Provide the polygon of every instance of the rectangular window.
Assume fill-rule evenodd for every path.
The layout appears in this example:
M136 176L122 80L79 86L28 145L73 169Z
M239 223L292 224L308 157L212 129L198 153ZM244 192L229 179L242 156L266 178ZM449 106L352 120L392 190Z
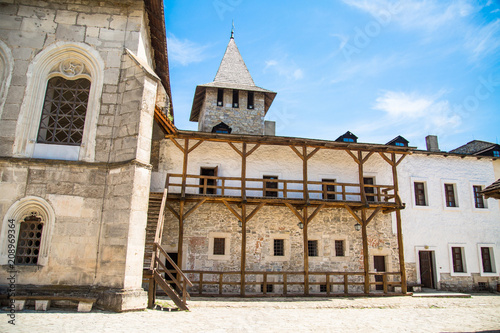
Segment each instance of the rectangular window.
M41 241L41 237L43 229L43 224L40 218L34 215L26 217L20 225L18 241L17 244L15 262L19 265L37 265Z
M217 106L223 106L223 99L224 93L224 89L218 89L217 96Z
M325 283L324 285L320 285L320 292L327 292L327 286Z
M285 255L284 246L284 239L274 239L274 256L283 256Z
M216 194L216 179L203 177L204 178L200 178L199 183L200 187L199 188L199 194ZM216 177L217 175L217 167L213 168L203 168L203 166L200 170L200 175L203 176L212 177Z
M253 109L254 107L254 92L249 91L248 94L247 105L247 109Z
M318 241L316 240L308 240L308 255L312 257L317 257L318 255Z
M445 189L445 193L446 207L457 207L455 195L454 184L444 184Z
M345 240L335 240L335 250L336 256L342 257L345 256L344 241Z
M330 192L335 192L336 190L335 185L331 184L323 184L323 190L322 195L323 199L331 200L335 200L336 198L336 194ZM322 182L333 183L335 183L335 179L322 179Z
M483 272L486 273L493 273L493 268L492 264L490 251L491 251L489 247L481 247L481 256L483 268Z
M214 242L213 253L215 255L225 255L225 238L214 238Z
M276 181L274 182L264 181L264 195L267 197L278 197L278 182ZM263 179L273 180L277 180L279 178L276 176L263 176Z
M375 192L375 188L373 187L364 187L364 191L366 196L366 200L369 202L374 202L375 200L375 196L369 195L367 194L374 194ZM364 184L367 185L374 185L374 178L372 177L364 177L363 180Z
M483 197L484 196L480 193L482 190L482 186L473 186L474 200L475 204L475 208L485 208Z
M452 253L453 269L455 273L461 273L465 272L463 262L463 257L462 248L460 247L452 247Z
M425 187L423 182L414 182L414 186L415 196L416 205L421 206L426 206Z
M272 293L273 291L273 285L271 284L266 284L266 293ZM264 284L261 284L261 292L264 292Z
M233 97L232 104L233 108L239 108L239 91L237 90L233 90Z

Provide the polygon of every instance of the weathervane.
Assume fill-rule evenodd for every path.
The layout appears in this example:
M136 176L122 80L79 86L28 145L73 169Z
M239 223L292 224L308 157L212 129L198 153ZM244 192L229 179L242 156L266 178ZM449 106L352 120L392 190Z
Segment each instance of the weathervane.
M234 39L234 19L232 22L231 38L232 39Z

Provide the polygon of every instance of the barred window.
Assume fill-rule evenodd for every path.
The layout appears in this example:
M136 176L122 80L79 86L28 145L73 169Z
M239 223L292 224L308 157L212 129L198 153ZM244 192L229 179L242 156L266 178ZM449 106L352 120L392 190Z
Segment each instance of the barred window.
M54 77L48 81L44 104L42 112L37 141L38 143L70 145L77 146L81 145L82 141L90 89L91 82L87 79L67 80L61 77Z
M215 255L225 255L225 238L214 238L214 242L213 253Z
M274 256L283 256L285 255L284 250L284 239L274 239Z
M316 240L308 240L308 255L312 257L314 257L318 256L318 241Z
M27 217L21 222L16 251L16 256L15 263L21 265L37 265L40 247L43 228L43 223L41 218L34 212L31 216Z
M335 250L336 256L345 256L344 241L342 240L335 240Z

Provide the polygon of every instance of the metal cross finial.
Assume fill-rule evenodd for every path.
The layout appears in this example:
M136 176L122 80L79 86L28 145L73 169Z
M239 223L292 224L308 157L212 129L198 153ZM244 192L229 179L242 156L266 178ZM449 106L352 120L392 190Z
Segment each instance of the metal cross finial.
M234 19L232 22L231 38L232 39L234 39Z

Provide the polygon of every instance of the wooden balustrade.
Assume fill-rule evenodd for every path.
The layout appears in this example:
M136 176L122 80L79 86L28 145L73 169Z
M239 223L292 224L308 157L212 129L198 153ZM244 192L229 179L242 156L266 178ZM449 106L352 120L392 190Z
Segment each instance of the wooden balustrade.
M246 292L246 296L256 296L270 294L274 296L295 296L306 295L304 290L305 286L305 272L283 271L285 272L272 272L246 271L243 287L250 286L262 286L254 292ZM216 271L184 270L184 274L189 275L190 280L197 290L191 290L192 295L221 296L228 296L232 297L240 295L241 281L240 282L241 271ZM312 294L331 296L332 295L360 295L365 293L362 290L365 284L364 279L364 272L336 272L328 271L326 272L308 272L309 278L308 283L309 287L315 285L324 286L324 291L314 292ZM401 286L401 272L369 272L370 280L369 285L374 286L383 285L383 294L400 294L401 292L391 291L393 287ZM268 291L268 285L277 286L282 286L281 292L274 291ZM290 286L301 286L303 292L289 292ZM204 291L204 286L217 286L217 292ZM232 291L224 291L224 286L235 286ZM376 282L374 276L383 276L382 282ZM349 286L359 286L359 291L354 290ZM339 286L336 293L332 287L334 286ZM269 279L270 275L277 278ZM232 275L236 278L231 279Z
M224 177L197 175L186 175L186 181L183 189L182 178L182 174L167 174L166 185L168 189L168 193L181 193L214 196L228 196L243 197L242 188L242 178L238 177ZM300 180L268 179L254 178L246 178L245 189L246 197L261 197L287 199L304 199L304 182ZM307 181L307 191L308 197L312 200L341 201L361 201L361 188L360 184L354 183L346 183L323 181ZM394 191L394 186L390 185L367 185L362 186L366 189L373 188L373 193L367 193L368 202L397 203L398 199ZM276 183L278 186L269 186L270 183ZM334 190L330 190L332 186Z

